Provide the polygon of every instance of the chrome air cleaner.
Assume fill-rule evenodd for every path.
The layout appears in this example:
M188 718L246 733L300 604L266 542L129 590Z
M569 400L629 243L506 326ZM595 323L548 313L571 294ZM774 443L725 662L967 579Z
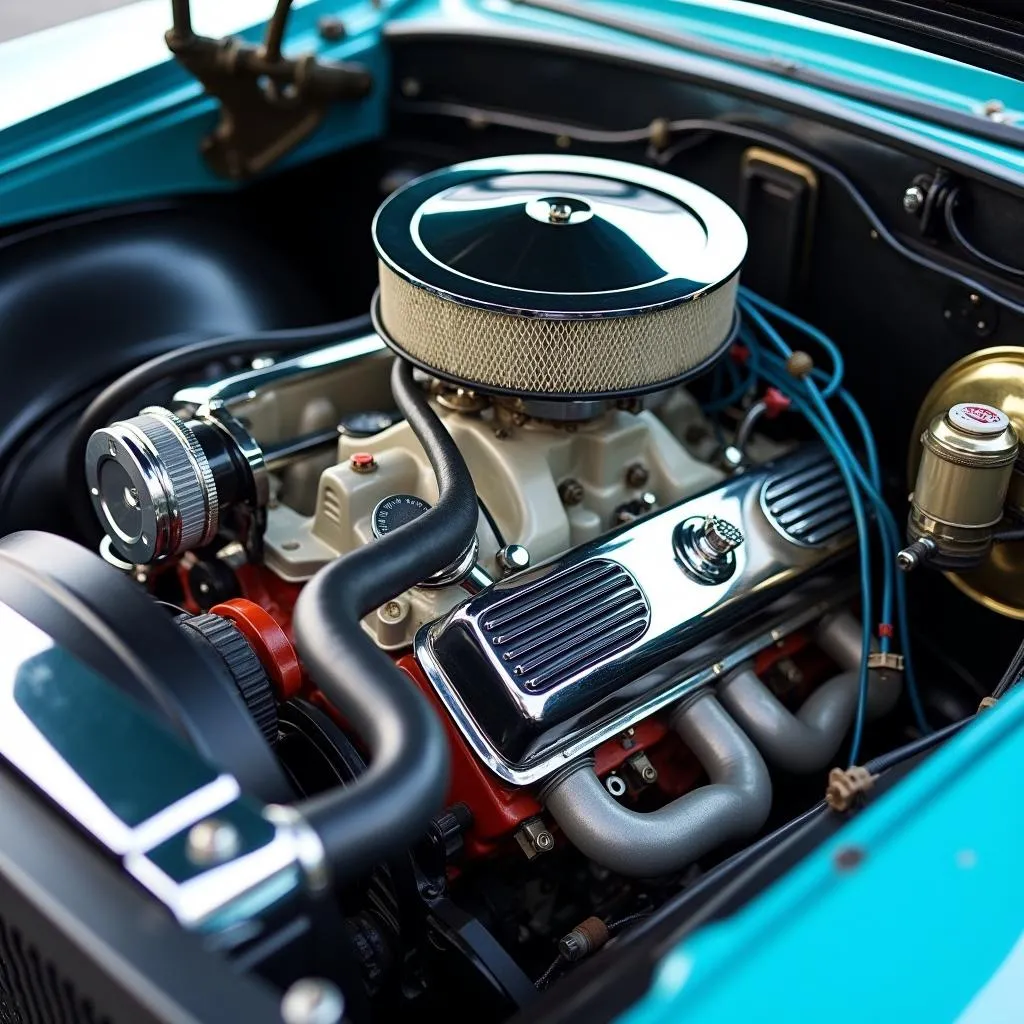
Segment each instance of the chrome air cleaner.
M470 388L524 398L577 400L622 397L658 390L699 372L715 360L731 336L739 268L746 251L746 233L738 215L725 203L699 186L657 170L611 160L569 156L528 155L485 159L456 165L413 181L390 196L377 213L372 230L379 259L380 287L374 310L380 334L398 352L436 377Z

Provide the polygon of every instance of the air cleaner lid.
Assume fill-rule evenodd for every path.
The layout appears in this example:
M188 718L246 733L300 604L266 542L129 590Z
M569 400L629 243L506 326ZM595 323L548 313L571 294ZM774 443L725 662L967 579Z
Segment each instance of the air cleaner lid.
M381 263L381 319L385 340L424 367L462 383L526 395L571 397L648 390L699 369L725 340L732 322L736 276L747 246L742 221L723 201L696 185L660 171L616 161L570 156L515 156L473 161L425 176L400 189L383 204L374 221L373 236ZM652 317L691 302L695 308L656 329L651 323L612 326L609 321ZM486 316L535 320L534 325L499 323ZM485 357L480 348L501 344L501 360ZM715 304L707 301L719 289L726 291Z

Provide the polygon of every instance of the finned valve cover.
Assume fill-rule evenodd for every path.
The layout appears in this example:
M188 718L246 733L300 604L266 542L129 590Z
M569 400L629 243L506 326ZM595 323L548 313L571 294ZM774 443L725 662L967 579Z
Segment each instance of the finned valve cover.
M739 268L746 251L746 232L737 214L705 189L661 171L616 161L572 156L530 155L466 162L415 180L392 195L379 210L372 227L380 268L380 291L375 313L382 337L401 354L434 375L470 388L529 398L571 399L617 397L657 390L699 372L716 359L731 335Z

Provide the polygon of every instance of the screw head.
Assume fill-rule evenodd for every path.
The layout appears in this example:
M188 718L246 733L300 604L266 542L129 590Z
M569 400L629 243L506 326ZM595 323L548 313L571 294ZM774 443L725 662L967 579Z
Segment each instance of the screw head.
M650 474L646 467L639 463L634 463L627 468L625 479L628 487L638 489L643 487L647 484Z
M533 839L533 843L536 849L540 852L547 852L554 848L554 839L552 834L548 831L544 830L536 834Z
M186 843L186 852L189 859L195 864L201 866L212 866L223 863L234 858L241 850L241 837L233 824L213 818L196 823L189 832Z
M285 1024L339 1024L343 1019L345 1007L344 998L339 988L333 983L325 979L317 978L305 978L296 982L286 991L281 1003L281 1015Z
M572 478L568 478L560 483L558 487L558 492L560 499L564 505L568 507L577 505L582 502L584 495L584 491L582 485L576 480Z
M902 207L907 214L914 215L918 213L922 208L926 198L926 194L922 187L917 185L911 185L905 191L902 198Z

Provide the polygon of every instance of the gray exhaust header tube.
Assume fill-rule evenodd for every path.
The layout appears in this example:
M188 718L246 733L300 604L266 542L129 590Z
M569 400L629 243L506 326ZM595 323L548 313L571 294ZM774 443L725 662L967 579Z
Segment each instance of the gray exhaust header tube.
M620 874L637 877L659 876L679 870L727 840L754 834L765 822L771 806L771 782L765 763L753 744L709 692L673 711L671 725L696 756L710 777L710 783L682 796L656 811L641 813L623 806L605 790L588 758L569 766L542 789L541 799L568 839L591 860Z

